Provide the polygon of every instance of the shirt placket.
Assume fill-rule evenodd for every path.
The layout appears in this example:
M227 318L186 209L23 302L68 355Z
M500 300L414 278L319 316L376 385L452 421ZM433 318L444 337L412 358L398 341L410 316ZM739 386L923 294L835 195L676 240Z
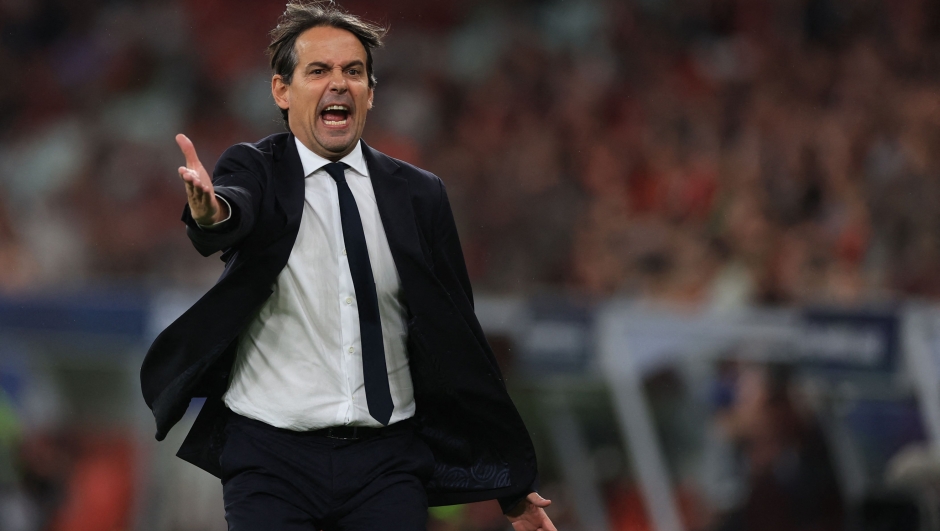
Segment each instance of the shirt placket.
M335 184L330 189L333 214L334 236L337 242L336 249L339 249L338 258L338 287L341 322L341 343L342 347L341 356L346 394L346 407L342 418L338 420L343 424L348 424L356 419L356 408L354 396L354 392L357 386L355 375L357 374L355 365L360 356L358 316L358 308L353 284L346 253L339 207L338 193Z

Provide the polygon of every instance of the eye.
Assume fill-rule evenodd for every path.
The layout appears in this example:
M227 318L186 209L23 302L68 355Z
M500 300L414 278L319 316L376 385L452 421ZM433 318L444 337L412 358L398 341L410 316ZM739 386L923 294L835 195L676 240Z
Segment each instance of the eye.
M352 68L348 70L348 73L353 76L357 76L360 75L360 70L357 68Z
M322 69L319 68L311 70L311 73L315 75L320 75L325 71Z

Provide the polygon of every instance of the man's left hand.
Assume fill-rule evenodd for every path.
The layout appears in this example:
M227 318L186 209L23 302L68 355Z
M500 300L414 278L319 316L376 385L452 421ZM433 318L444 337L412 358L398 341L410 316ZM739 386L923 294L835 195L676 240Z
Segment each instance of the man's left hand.
M511 512L506 515L512 525L514 531L557 531L555 527L543 509L550 505L552 501L542 498L538 493L532 492L514 508Z

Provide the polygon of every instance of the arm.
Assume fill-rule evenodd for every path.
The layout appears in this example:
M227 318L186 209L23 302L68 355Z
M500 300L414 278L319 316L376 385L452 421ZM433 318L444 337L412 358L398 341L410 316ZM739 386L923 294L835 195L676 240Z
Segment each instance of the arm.
M183 135L177 135L177 141L186 158L187 167L180 167L178 171L185 184L187 193L187 203L181 218L187 226L187 234L198 251L205 257L238 244L253 228L256 215L260 208L261 192L259 173L262 169L251 167L251 159L237 145L225 152L216 166L214 179L210 179L198 158L191 141Z
M465 295L470 307L467 311L473 314L473 299L472 290L452 212L443 182L440 182L440 200L435 219L435 246L444 258L455 282L445 275L441 275L443 282L453 298L455 290L460 290ZM531 489L522 499L518 496L499 500L502 510L511 523L515 531L557 531L544 510L552 502L543 498ZM481 329L477 325L473 331L479 338L489 356L494 369L498 371L498 366L487 345ZM477 322L475 318L467 320L472 326Z

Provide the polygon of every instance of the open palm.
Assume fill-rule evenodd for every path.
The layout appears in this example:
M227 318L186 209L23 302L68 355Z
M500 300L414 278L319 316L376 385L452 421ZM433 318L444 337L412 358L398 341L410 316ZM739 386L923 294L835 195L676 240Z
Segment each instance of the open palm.
M197 156L194 145L189 138L182 134L176 135L176 141L183 153L186 161L186 166L179 167L178 171L185 184L187 199L193 219L200 225L211 225L225 219L228 214L225 210L224 204L220 204L214 192L214 188L210 177Z

